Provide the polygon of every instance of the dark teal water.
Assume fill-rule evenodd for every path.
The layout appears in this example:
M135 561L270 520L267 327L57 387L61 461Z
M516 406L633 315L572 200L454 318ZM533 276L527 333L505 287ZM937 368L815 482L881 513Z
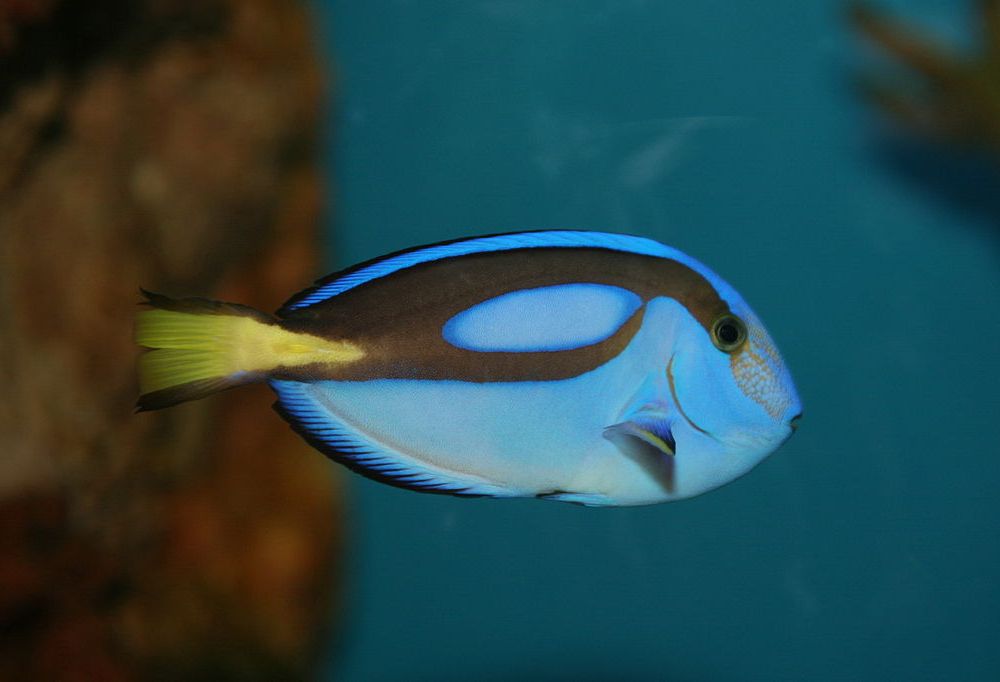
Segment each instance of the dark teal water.
M1000 210L980 169L929 149L896 144L849 85L852 74L871 57L846 29L842 3L827 1L456 0L340 1L319 6L324 42L339 71L339 109L331 118L332 268L415 244L467 235L527 228L588 228L645 234L679 247L707 263L740 289L770 327L794 373L807 411L797 436L749 476L695 500L644 508L597 510L535 501L466 500L409 493L351 477L356 536L345 637L331 655L331 680L689 680L1000 679L1000 229ZM952 0L881 3L950 37L966 33L967 10Z

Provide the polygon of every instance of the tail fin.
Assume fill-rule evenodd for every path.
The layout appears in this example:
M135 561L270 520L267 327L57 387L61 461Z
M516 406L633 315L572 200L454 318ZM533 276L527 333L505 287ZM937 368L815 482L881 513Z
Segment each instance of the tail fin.
M154 410L205 397L211 394L243 384L261 380L264 376L259 369L252 371L240 362L256 326L276 324L273 319L249 307L196 298L177 300L143 290L149 308L139 313L136 325L136 342L150 350L140 356L139 369L141 395L137 403L137 411Z
M196 298L177 300L142 290L149 308L139 313L136 326L136 341L150 350L141 355L139 367L141 395L137 403L137 411L155 410L196 399L236 386L266 379L279 367L284 376L294 375L296 368L314 368L354 361L365 354L352 343L285 329L277 319L246 306Z

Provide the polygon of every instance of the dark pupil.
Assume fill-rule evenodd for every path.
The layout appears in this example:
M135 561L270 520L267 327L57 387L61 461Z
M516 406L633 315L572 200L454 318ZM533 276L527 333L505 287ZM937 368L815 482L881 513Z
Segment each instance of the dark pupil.
M721 341L726 344L734 344L739 338L739 331L735 325L731 323L723 323L718 330L718 336Z

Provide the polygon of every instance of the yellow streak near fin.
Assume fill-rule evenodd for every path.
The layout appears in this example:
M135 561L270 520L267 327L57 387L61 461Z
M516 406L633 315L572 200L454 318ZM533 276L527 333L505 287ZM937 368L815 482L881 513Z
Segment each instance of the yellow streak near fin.
M279 367L292 368L313 364L336 364L354 361L364 356L364 351L347 341L335 341L308 334L289 331L276 324L268 324L252 317L224 314L208 314L160 309L150 309L139 313L135 338L140 345L153 349L140 356L140 380L142 393L148 393L194 381L231 376L238 374L263 375Z
M650 431L643 429L642 428L640 437L645 441L667 455L674 455L675 453L669 444L664 440Z

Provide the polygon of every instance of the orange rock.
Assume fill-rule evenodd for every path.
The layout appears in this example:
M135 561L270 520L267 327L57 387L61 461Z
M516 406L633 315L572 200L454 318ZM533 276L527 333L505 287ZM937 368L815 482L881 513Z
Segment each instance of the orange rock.
M203 291L272 309L316 275L322 185L315 160L323 78L312 44L309 18L301 4L279 0L156 1L75 3L54 0L46 10L26 18L0 2L0 68L8 77L0 88L0 372L6 396L0 403L0 623L18 634L1 650L3 679L130 679L155 669L187 676L216 671L238 677L306 676L318 657L334 607L342 540L340 496L331 467L269 412L273 398L266 389L241 392L155 414L133 415L135 347L130 334L140 286L177 295ZM29 55L58 40L78 38L81 49L72 63L55 54L46 70L19 69ZM107 33L87 34L79 17L88 12L103 14Z

